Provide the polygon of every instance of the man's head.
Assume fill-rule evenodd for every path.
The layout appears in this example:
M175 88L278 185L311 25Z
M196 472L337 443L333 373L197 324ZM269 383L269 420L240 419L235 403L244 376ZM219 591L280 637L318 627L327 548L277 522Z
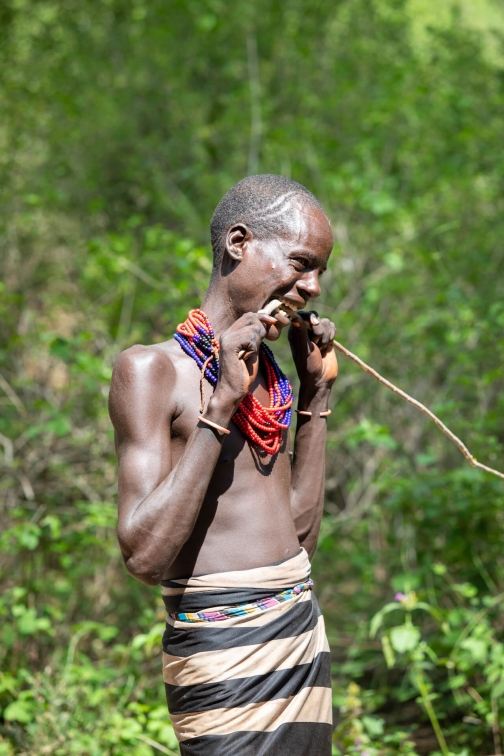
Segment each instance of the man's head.
M279 175L265 174L245 178L232 187L221 200L214 212L210 226L214 259L212 285L225 282L227 297L238 315L248 311L257 311L273 298L282 298L295 309L302 309L308 301L320 293L318 278L325 268L333 243L333 236L327 216L315 196L299 183ZM267 338L277 339L281 328L271 327Z
M323 212L323 208L313 194L299 183L283 176L272 174L247 176L229 189L215 209L210 224L211 238L214 260L214 270L219 268L224 254L227 233L231 227L237 223L242 223L247 226L256 239L263 241L289 235L288 216L292 214L293 202L301 203L306 207L311 207Z

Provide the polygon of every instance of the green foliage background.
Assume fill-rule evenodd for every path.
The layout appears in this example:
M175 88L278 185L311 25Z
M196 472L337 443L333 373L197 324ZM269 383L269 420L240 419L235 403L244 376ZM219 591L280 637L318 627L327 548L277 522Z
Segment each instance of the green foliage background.
M337 321L339 340L435 411L481 460L504 471L504 212L504 129L503 12L498 2L460 2L440 8L433 0L237 0L5 0L0 9L0 332L0 442L2 449L0 565L0 754L147 756L178 751L163 700L159 652L163 617L157 592L128 578L115 541L115 459L106 403L111 367L118 352L132 344L167 339L190 307L199 303L211 270L207 226L214 206L228 187L248 173L276 171L301 181L320 198L331 217L337 240L318 309ZM502 482L468 468L454 447L420 415L342 358L328 443L326 512L314 573L333 651L337 754L431 754L442 748L427 710L433 706L452 754L499 753L500 726L504 724L504 659L502 623L504 495ZM373 625L385 644L370 635L370 618L400 590L405 622L393 627L397 612L388 609ZM426 696L419 696L418 669L427 681ZM284 344L276 351L289 372L288 353Z

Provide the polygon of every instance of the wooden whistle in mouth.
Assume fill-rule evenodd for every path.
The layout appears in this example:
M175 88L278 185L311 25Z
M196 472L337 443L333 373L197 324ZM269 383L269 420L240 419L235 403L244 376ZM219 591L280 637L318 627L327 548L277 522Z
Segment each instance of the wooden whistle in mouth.
M273 299L260 310L256 313L259 315L266 315L274 317L275 313L281 311L281 314L288 318L292 320L295 314L293 310L290 310L290 308L278 299ZM238 354L238 359L243 359L244 355L246 354L246 350L240 350ZM307 322L308 327L311 325Z

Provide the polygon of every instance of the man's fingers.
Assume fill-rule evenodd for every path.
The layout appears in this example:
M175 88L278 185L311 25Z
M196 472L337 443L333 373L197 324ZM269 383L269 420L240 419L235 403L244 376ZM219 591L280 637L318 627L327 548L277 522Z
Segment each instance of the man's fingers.
M273 317L264 313L258 313L257 316L260 321L265 324L270 325L276 323L277 319L276 317Z
M228 332L235 332L250 326L259 325L262 327L273 324L277 321L275 318L265 313L255 313L251 312L243 315L228 329Z
M266 327L262 322L257 322L252 325L241 329L238 333L234 333L232 337L233 348L237 350L237 358L246 360L254 354L258 352L262 341L266 333ZM224 347L228 348L227 339Z
M290 318L285 314L279 312L275 314L275 322L277 322L284 326L288 326L290 323Z
M299 335L303 331L308 331L309 340L316 344L322 351L326 352L332 345L336 331L335 325L328 318L320 318L316 311L302 312L297 312L297 321L292 323L297 326Z
M251 334L242 338L236 343L234 347L237 353L239 359L248 359L253 354L258 353L262 339L262 335L257 333L251 333Z
M320 319L319 314L315 311L311 311L306 313L301 313L302 316L310 332L310 339L317 345L323 340L325 332L324 321Z
M311 340L316 341L313 336L320 336L320 319L316 311L298 311L297 314L298 321L300 325L303 324L308 331L313 335Z
M302 319L305 323L309 323L310 328L319 324L320 320L319 316L317 312L313 310L314 311L298 311L297 316Z
M323 319L320 324L323 329L323 333L321 338L319 342L319 347L324 350L329 344L332 348L332 342L333 342L336 330L334 323L333 323L327 319Z

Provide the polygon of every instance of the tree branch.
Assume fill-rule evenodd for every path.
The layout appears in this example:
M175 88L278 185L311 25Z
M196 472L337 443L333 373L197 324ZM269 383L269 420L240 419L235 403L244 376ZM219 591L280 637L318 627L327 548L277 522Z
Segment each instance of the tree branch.
M471 454L465 445L434 413L418 401L383 377L354 354L347 349L341 344L335 340L334 345L336 349L354 362L362 369L373 376L377 380L406 401L414 406L433 421L438 427L455 445L471 465L504 479L504 474L477 461L475 457Z

